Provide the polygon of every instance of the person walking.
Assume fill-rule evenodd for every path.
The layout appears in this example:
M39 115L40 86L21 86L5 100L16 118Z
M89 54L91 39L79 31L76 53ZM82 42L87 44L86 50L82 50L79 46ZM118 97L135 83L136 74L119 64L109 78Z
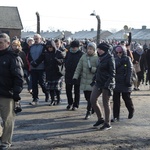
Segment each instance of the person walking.
M30 70L32 81L32 93L33 99L31 103L28 104L33 105L38 105L39 101L38 92L38 83L41 86L42 90L45 95L45 101L47 102L49 98L49 95L46 90L44 84L45 86L45 75L44 66L44 62L41 62L38 66L34 67L31 65L32 63L33 62L40 56L45 48L45 44L43 42L42 44L42 40L41 35L37 34L34 35L34 39L35 43L30 47L29 56L28 54L28 59L30 63Z
M91 115L93 112L92 113L92 108L90 100L91 90L92 92L92 87L90 86L90 82L91 83L97 67L98 61L98 57L96 51L95 53L96 49L96 44L94 42L90 42L87 47L86 53L82 55L82 57L80 59L74 74L73 79L74 80L76 81L81 75L80 89L83 90L84 96L87 102L87 111L85 117L85 119L89 119Z
M65 59L65 85L68 104L66 108L68 110L70 110L72 106L72 110L77 110L79 106L80 96L80 76L76 82L73 81L73 76L77 66L80 59L83 54L79 48L80 44L78 40L75 40L71 42L71 47L69 51L67 53ZM72 91L74 87L74 97L73 99L73 95Z
M40 56L40 57L30 64L35 67L37 67L43 60L44 62L44 67L46 75L46 87L47 93L50 93L51 100L50 105L59 105L60 103L60 95L61 85L60 87L61 77L64 76L60 73L59 66L63 65L64 59L63 52L57 49L54 41L47 41L46 46L46 48ZM55 104L55 96L56 94L57 101Z
M93 87L90 99L92 106L93 107L98 119L98 120L93 126L94 128L98 128L102 123L103 125L104 126L100 127L100 130L107 130L112 128L110 120L111 120L111 116L110 99L111 93L115 85L115 62L114 57L109 51L110 46L106 43L101 43L97 46L97 50L99 58L99 62L97 68L97 70L93 79L93 83L90 85L93 85ZM98 98L102 93L102 102L103 102L105 118L104 119L103 114L100 106L98 102Z
M115 78L116 84L113 94L113 117L112 122L119 121L120 117L120 109L121 101L120 103L121 94L124 101L129 113L128 115L128 119L131 119L133 116L134 112L134 108L133 103L131 97L132 87L133 79L132 81L133 73L133 64L130 57L127 56L127 51L125 46L117 46L115 49L116 55L115 59L116 69L116 74Z
M20 94L23 89L23 75L22 62L21 58L12 51L10 47L10 37L6 34L1 32L0 37L0 83L0 114L2 121L3 128L2 129L2 134L0 139L1 143L0 148L2 150L8 150L12 143L12 139L14 127L15 117L15 110L14 112L15 107L15 103L22 99L21 98L19 94Z

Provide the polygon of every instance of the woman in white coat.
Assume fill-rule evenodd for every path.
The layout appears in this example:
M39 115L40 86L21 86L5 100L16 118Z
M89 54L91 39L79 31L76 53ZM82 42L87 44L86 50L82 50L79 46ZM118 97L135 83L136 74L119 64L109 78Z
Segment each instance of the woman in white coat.
M95 53L96 49L96 44L94 42L90 42L87 47L87 53L84 54L80 59L74 74L73 78L74 82L79 78L81 77L80 88L84 92L84 96L87 102L87 110L86 114L85 119L89 119L92 113L92 109L90 101L90 97L92 89L91 85L90 85L92 81L93 77L95 73L98 61L98 57L96 51Z

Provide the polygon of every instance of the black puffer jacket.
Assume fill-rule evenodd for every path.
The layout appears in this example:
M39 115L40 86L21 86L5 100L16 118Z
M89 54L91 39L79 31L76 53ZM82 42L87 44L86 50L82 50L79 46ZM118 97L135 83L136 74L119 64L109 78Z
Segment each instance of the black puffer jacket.
M107 54L100 58L100 61L98 65L95 78L96 84L96 86L100 89L108 89L112 90L114 88L115 84L115 61L113 55L112 55L109 53L107 53Z
M132 90L132 83L133 69L133 65L130 57L127 56L126 51L123 51L123 54L121 58L120 59L117 55L115 59L116 69L116 76L115 78L116 82L116 86L114 90L114 91L119 92L131 92Z
M20 57L14 53L13 53L9 48L2 51L0 51L0 96L9 97L13 97L11 96L15 93L16 94L22 93L21 92L23 88L23 74L22 65L22 61Z
M66 84L70 84L74 83L72 81L74 73L76 69L78 63L80 59L83 54L84 53L80 50L79 50L75 53L71 53L73 52L68 51L66 56L65 59L65 82ZM77 82L79 85L80 83L80 77Z
M57 50L50 51L46 50L45 50L35 62L37 63L37 65L41 63L43 60L44 62L44 67L46 74L46 81L52 81L60 79L62 76L61 72L60 74L59 66L63 65L64 59L63 53L61 51Z

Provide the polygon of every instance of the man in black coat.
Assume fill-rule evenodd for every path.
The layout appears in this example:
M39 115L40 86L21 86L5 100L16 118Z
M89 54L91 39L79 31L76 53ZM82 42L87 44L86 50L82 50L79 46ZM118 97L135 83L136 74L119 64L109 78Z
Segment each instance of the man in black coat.
M15 106L15 102L17 102L21 99L19 95L21 92L23 88L23 74L22 63L21 58L10 50L10 39L8 35L4 33L1 33L0 36L0 81L0 115L2 119L3 123L3 129L1 138L1 142L0 149L7 149L11 146L14 127L15 112L14 110Z

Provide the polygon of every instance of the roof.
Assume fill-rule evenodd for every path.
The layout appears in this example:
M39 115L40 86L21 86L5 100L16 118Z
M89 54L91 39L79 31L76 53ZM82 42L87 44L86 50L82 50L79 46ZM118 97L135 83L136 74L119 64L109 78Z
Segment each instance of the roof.
M70 37L74 39L86 39L84 38L88 39L92 39L96 37L97 33L97 31L92 30L90 31L82 31L76 32L72 35ZM101 31L101 34L105 32L107 31Z
M150 29L131 29L131 31L130 31L132 35L132 39L135 40L150 40ZM121 30L107 37L107 39L111 39L122 40L124 39L124 34L125 34L124 30Z
M23 28L19 13L18 8L16 7L10 7L4 6L0 6L0 28L11 29L20 29L22 30Z

